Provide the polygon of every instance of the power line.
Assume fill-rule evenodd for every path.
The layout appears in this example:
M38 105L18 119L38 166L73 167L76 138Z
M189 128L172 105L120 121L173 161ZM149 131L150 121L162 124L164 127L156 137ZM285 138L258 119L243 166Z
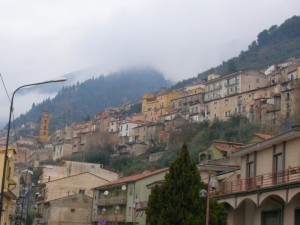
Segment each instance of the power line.
M7 96L9 100L10 103L11 101L10 97L9 95L5 84L3 78L2 74L0 73L1 80ZM14 113L12 111L13 121L14 128L13 128L15 135L14 134L15 142L17 139L16 133L16 129L15 120ZM20 154L18 154L19 160L20 162ZM18 147L17 141L16 144L17 149Z
M4 87L6 93L9 100L10 103L11 101L11 100L5 85L1 72L0 74L1 80Z

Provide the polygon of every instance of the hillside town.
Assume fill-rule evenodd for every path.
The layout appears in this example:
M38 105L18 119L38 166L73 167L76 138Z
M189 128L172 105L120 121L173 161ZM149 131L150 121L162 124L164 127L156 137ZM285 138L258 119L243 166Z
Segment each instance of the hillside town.
M165 175L169 172L169 167L156 170L147 170L141 173L124 175L124 171L112 171L108 165L83 162L88 150L109 144L114 149L110 158L147 156L147 162L158 161L174 144L174 138L182 145L186 141L175 135L180 134L182 127L201 122L218 120L225 121L234 116L239 115L259 125L261 133L256 133L245 143L231 142L227 140L213 140L209 148L204 151L199 150L197 166L202 180L209 184L211 180L217 181L218 186L211 190L211 197L226 206L228 224L258 224L263 220L273 219L283 221L279 224L293 224L296 220L300 221L300 153L297 148L300 144L300 127L295 125L291 130L280 133L280 126L287 118L299 116L300 84L300 59L291 58L279 64L273 65L263 71L247 69L223 76L216 74L209 74L206 80L174 90L163 89L156 93L145 93L138 103L128 103L121 106L111 107L94 115L91 120L67 124L63 128L50 132L51 114L45 109L39 124L30 122L14 129L10 136L8 160L6 176L2 180L4 184L3 214L1 224L27 224L27 220L32 218L35 225L74 224L82 225L99 224L122 224L148 225L145 211L151 190L156 186L164 182ZM5 153L6 130L0 134L0 152ZM39 135L17 135L26 128L39 130ZM140 111L129 115L123 113L136 104L140 104ZM156 146L164 146L163 150L154 150ZM4 162L4 154L0 155L0 162Z

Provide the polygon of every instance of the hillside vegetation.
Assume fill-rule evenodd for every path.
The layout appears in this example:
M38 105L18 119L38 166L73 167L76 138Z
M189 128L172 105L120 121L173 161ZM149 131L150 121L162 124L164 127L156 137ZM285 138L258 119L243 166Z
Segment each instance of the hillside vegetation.
M198 76L190 79L184 80L180 82L173 86L174 89L183 87L188 84L201 81L201 80L206 79L207 75L211 73L216 73L220 75L225 75L244 69L255 69L259 70L264 69L273 64L279 63L291 57L300 58L300 16L293 16L292 18L288 19L282 24L280 26L274 25L269 28L264 30L257 35L257 40L253 41L248 47L247 51L241 51L239 56L232 58L227 61L225 61L220 65L198 74Z
M96 78L87 80L85 82L81 83L61 89L55 98L45 100L39 104L33 104L31 110L25 114L23 114L14 121L18 125L23 124L29 121L39 123L42 114L44 110L48 110L51 116L50 129L64 127L67 123L74 122L81 122L91 118L95 113L103 110L109 107L116 106L120 106L127 101L137 101L141 99L142 95L146 92L155 92L162 87L170 85L163 75L154 69L146 68L135 68L113 73L107 76L100 76Z
M167 167L169 167L171 162L176 158L179 153L183 143L186 142L189 146L189 151L192 159L197 163L199 152L205 151L209 146L213 140L224 140L232 142L246 143L251 138L254 133L259 131L257 124L251 123L246 118L239 116L233 116L227 121L216 120L212 122L206 121L200 123L186 124L181 127L181 132L175 132L170 134L173 143L170 148L166 150L164 146L160 146L159 143L154 147L160 151L164 151L163 157L157 161L153 162L148 162L148 154L137 157L130 157L124 156L117 158L108 159L107 151L108 147L103 148L99 157L99 151L92 151L87 154L87 161L95 163L108 164L110 169L118 172L123 171L127 175L134 173L138 173L148 169L152 170Z

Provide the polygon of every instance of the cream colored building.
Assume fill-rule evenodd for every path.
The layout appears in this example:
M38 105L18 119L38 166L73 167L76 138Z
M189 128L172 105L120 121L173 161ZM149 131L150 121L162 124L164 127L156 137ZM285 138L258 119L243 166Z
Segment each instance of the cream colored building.
M3 204L2 211L2 215L0 223L2 225L8 225L12 224L12 216L14 215L15 211L15 207L14 200L16 199L16 195L11 191L16 187L17 183L13 180L14 176L14 168L15 150L10 146L8 146L7 153L8 157L7 159L5 171L4 186L3 200L2 203ZM6 147L4 146L0 148L0 175L1 177L0 182L0 186L2 186L3 170L5 151Z
M258 71L252 70L244 70L235 73L213 79L210 80L204 83L205 88L205 92L204 99L205 102L221 98L234 94L237 94L263 87L267 86L269 82L266 75Z
M225 204L228 211L228 224L231 225L291 225L298 225L300 220L300 153L299 149L300 143L300 126L295 126L292 130L256 144L241 149L233 153L233 157L241 158L241 167L240 171L229 175L221 184L219 192L215 198L220 202Z
M87 163L83 162L67 161L63 161L61 165L60 166L48 165L50 166L45 166L41 169L43 169L40 179L40 183L51 181L82 173L87 172L88 172L109 181L113 181L118 179L119 178L118 174L108 170L104 169L102 164Z
M50 180L39 185L36 195L36 202L37 206L38 220L45 221L46 217L49 220L55 220L57 215L53 214L48 215L47 208L47 204L52 201L72 195L80 194L85 195L92 197L93 195L91 188L109 183L109 181L103 178L88 172L84 172L84 173L73 175L66 177L58 179L52 181Z
M38 220L37 223L41 224L54 225L58 225L62 224L67 225L71 225L75 224L82 225L90 225L91 223L92 201L92 197L82 194L74 194L76 195L71 195L53 200L45 202L44 217Z

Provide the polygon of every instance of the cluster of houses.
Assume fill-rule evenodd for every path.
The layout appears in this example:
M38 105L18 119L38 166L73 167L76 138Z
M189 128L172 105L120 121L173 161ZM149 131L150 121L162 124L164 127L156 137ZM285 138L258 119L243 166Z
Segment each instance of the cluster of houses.
M139 103L141 107L140 112L125 116L124 111L132 106L132 103L121 107L113 107L95 114L91 121L68 124L63 128L48 134L49 119L50 115L45 111L41 121L39 137L29 136L21 136L15 143L19 151L26 155L27 161L42 161L47 159L54 160L66 158L71 159L84 159L86 153L92 146L111 145L115 150L113 157L124 155L139 155L148 154L149 161L156 160L162 156L164 152L152 151L159 142L168 148L172 143L172 135L180 130L182 126L207 120L211 121L215 119L226 120L233 115L240 115L247 117L250 121L257 122L265 133L276 133L278 127L286 119L293 116L297 116L299 109L299 94L300 60L292 58L285 62L270 67L264 72L249 69L240 71L224 76L213 74L208 75L207 81L192 85L176 90L162 90L156 94L145 93ZM38 143L40 142L45 143L41 149ZM30 123L24 126L35 126Z
M5 194L1 225L14 223L21 224L33 208L36 213L35 224L94 224L105 221L109 224L147 224L145 212L148 198L152 188L164 181L168 168L123 177L111 171L104 165L73 161L70 159L84 159L86 152L94 146L109 144L114 148L113 157L149 154L149 161L158 160L165 152L150 151L159 143L163 143L167 150L171 143L172 135L180 130L182 126L207 120L211 121L215 119L226 120L233 115L242 115L272 132L285 119L296 115L299 110L300 86L300 60L291 59L283 63L269 67L267 71L244 70L225 76L210 74L206 82L188 86L179 90L161 91L157 94L145 93L140 102L141 112L128 116L123 113L131 105L112 108L95 114L92 121L69 124L62 129L48 135L49 115L46 111L41 120L39 137L21 137L9 147L9 157L5 182ZM265 134L254 134L253 138L246 143L235 143L224 140L214 140L206 151L199 153L199 171L203 181L207 183L210 178L218 181L219 186L211 191L213 197L226 206L228 213L228 225L249 224L276 225L293 224L298 225L300 220L300 153L297 147L300 143L300 127L295 125L291 130L277 136L272 136ZM59 165L40 164L41 161L64 159ZM4 161L4 156L0 153L0 160ZM4 147L0 147L0 151L4 152ZM0 168L1 175L4 168ZM3 137L0 144L3 145ZM43 143L42 149L39 144Z
M34 224L78 224L83 225L103 223L112 224L131 224L148 225L145 211L150 193L152 188L164 182L165 173L168 173L168 168L164 168L123 177L111 171L104 169L102 165L82 162L63 161L58 165L42 165L34 167L32 171L25 167L22 169L15 161L16 156L14 149L10 147L5 189L3 215L1 224L23 224L16 222L27 220L28 213L35 209L35 217ZM257 133L245 144L217 140L213 141L207 150L200 154L198 168L202 181L210 184L210 181L214 181L214 186L210 190L212 198L223 204L227 211L227 221L229 225L249 224L274 225L298 225L300 220L300 153L299 149L300 141L300 126L295 126L287 132L274 136ZM3 154L1 154L0 159L3 160ZM38 177L34 174L39 171Z

